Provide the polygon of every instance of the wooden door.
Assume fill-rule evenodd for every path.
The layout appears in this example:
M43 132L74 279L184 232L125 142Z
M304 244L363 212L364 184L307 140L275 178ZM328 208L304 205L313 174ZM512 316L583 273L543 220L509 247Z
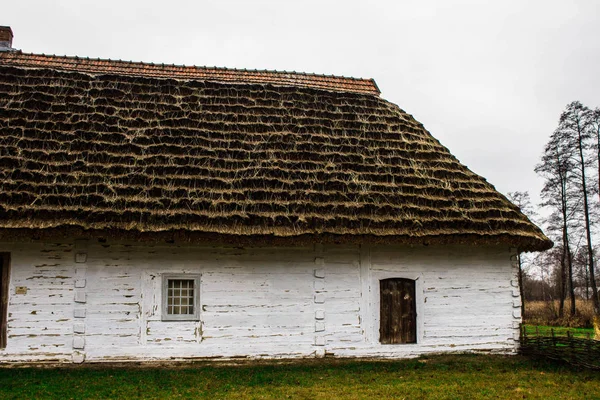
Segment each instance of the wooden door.
M416 319L415 282L414 280L398 278L380 280L380 342L383 344L395 344L416 343Z
M7 336L7 323L9 292L9 281L10 255L7 253L0 253L0 349L6 348Z

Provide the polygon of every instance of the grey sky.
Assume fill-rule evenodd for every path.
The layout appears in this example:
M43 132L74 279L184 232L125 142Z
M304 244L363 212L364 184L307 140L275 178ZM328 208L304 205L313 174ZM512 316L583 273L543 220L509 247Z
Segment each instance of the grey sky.
M542 183L533 171L548 137L555 127L560 113L568 102L578 100L591 107L600 106L600 3L596 0L582 1L337 1L142 1L42 1L11 0L3 2L0 25L10 25L15 35L13 46L28 52L58 54L194 65L286 70L374 78L382 91L382 96L413 115L467 166L487 179L501 191L529 190L536 202Z

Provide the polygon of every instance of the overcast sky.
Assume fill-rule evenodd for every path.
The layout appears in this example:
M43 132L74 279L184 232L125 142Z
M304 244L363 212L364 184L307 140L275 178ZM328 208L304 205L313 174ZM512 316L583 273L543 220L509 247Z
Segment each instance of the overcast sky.
M509 0L485 1L306 1L108 1L48 1L6 0L1 7L0 25L11 25L15 36L12 46L27 52L85 56L151 62L259 69L291 70L375 79L385 98L413 115L462 162L493 184L502 192L528 190L537 202L542 182L533 171L548 137L555 128L561 111L570 101L579 100L592 108L600 105L600 0L545 1Z

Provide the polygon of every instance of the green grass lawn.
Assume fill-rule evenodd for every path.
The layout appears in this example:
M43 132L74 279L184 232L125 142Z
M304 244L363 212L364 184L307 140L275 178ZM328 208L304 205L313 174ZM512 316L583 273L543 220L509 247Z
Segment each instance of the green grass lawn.
M591 338L594 338L594 328L576 328L558 327L538 325L537 328L537 333L543 336L551 336L551 332L553 329L556 336L567 336L567 331L570 331L574 337L588 338L588 333ZM532 336L536 334L536 325L525 325L527 335Z
M254 362L236 366L215 364L198 364L170 367L112 367L84 366L53 369L39 368L0 368L0 399L46 398L192 398L227 399L245 398L258 399L282 398L317 399L347 398L354 399L384 398L409 399L474 399L479 398L526 399L600 399L600 372L573 369L567 366L532 360L519 356L454 355L399 361L349 361L324 359L282 363Z

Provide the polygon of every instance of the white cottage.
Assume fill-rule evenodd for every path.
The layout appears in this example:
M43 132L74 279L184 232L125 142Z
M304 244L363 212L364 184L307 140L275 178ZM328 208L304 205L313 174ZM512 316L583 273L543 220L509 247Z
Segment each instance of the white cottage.
M0 27L0 140L0 261L1 271L0 360L4 362L85 362L250 357L408 357L426 353L475 350L511 353L517 350L520 302L514 257L518 252L550 248L552 242L494 187L462 165L412 117L381 97L373 80L296 73L164 65L23 53L12 48L12 32Z

